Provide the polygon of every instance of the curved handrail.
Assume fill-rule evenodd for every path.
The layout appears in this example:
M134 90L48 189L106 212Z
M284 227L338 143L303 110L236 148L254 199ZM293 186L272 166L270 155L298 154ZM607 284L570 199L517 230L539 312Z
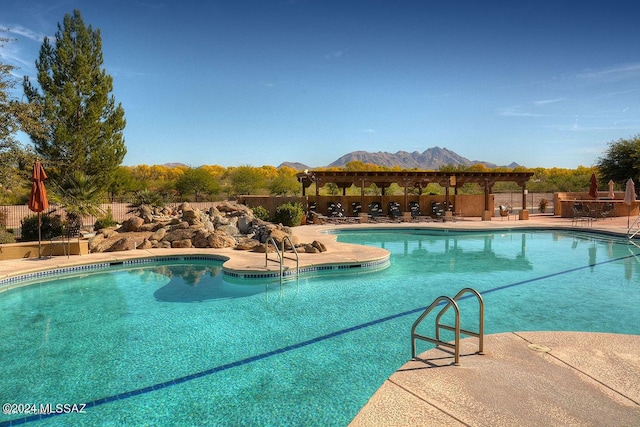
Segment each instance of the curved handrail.
M276 251L279 260L280 274L280 281L283 277L284 263L285 241L288 240L291 247L295 255L296 267L296 275L300 274L299 273L299 256L297 251L292 241L289 236L285 236L280 244L282 245L281 250L277 244L273 237L269 237L265 243L265 267L269 266L268 265L268 249L269 243L272 243Z
M440 296L434 300L430 306L424 311L414 323L411 330L412 348L412 358L416 358L416 339L419 339L430 342L434 344L443 346L454 349L454 364L459 365L459 351L460 329L460 315L458 306L455 300L447 296ZM451 344L440 340L425 336L416 333L416 329L425 317L438 305L443 301L447 301L447 307L451 306L454 307L455 313L455 344Z
M470 336L478 337L479 341L479 349L478 354L483 354L484 321L484 302L482 297L479 292L472 288L467 287L461 290L453 297L453 301L458 301L465 293L472 293L478 299L479 309L479 328L478 332L462 329L460 329L460 332ZM449 303L441 310L436 318L436 339L440 340L440 330L441 328L449 330L454 330L451 326L441 324L440 320L446 311L450 308L451 304Z

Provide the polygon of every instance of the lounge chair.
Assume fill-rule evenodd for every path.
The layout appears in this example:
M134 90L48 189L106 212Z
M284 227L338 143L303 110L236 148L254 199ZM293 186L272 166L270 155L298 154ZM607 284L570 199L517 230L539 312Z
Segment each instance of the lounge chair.
M401 212L399 203L395 202L389 202L389 217L393 219L396 219L401 217L402 216L402 212Z
M361 203L359 202L352 202L351 207L352 205L352 215L356 217L361 213L362 209Z
M328 202L327 207L328 216L334 218L341 218L345 216L344 214L344 210L342 207L341 203L332 202Z
M431 214L432 218L440 220L444 220L444 215L445 210L442 204L437 202L431 202Z
M418 218L421 214L420 210L420 206L418 202L410 202L409 205L410 210L412 218Z
M382 216L382 207L380 202L371 202L368 206L368 211L369 215L373 218Z

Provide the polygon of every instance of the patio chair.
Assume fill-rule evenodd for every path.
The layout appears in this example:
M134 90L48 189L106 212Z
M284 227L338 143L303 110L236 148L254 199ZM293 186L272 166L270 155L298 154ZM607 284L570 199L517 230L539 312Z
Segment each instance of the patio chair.
M613 217L614 211L614 204L612 203L604 203L602 207L602 209L599 213L599 217L604 219L605 218L609 218Z
M510 220L510 216L513 212L513 210L511 206L509 205L500 205L499 208L499 213L502 218L507 217L508 220Z
M581 203L574 203L573 210L572 225L576 225L586 223L587 225L591 225L593 218L591 214L588 206Z
M81 225L82 224L78 223L63 226L63 233L59 236L55 236L50 239L50 256L54 256L54 247L59 245L63 247L63 254L70 258L70 244L73 238L78 238L79 241L80 235Z

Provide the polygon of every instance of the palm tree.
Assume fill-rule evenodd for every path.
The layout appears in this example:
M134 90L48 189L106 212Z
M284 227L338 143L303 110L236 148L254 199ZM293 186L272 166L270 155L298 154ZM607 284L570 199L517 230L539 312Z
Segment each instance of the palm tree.
M128 205L129 211L126 213L135 213L141 216L143 215L146 209L153 208L161 208L165 206L165 200L163 196L160 192L152 190L144 189L145 190L136 191L134 195L134 201Z
M69 229L80 229L83 223L83 218L90 216L99 216L105 214L100 206L102 198L102 192L93 178L80 171L75 171L64 178L61 183L53 183L52 200L62 208L66 213L66 224Z

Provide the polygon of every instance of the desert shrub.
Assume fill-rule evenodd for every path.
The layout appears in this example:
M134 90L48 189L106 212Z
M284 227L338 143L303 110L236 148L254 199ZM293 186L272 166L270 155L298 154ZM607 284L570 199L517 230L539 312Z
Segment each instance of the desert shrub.
M269 213L267 209L262 206L256 206L258 207L252 208L253 215L257 218L266 221L270 220L269 219Z
M545 198L541 198L539 202L539 212L541 213L545 213L546 211L547 206L548 202Z
M302 218L304 214L304 210L303 206L299 203L285 203L277 207L275 214L273 222L278 223L287 226L300 226Z
M15 242L15 237L12 231L7 230L4 226L0 226L0 244L16 243Z
M107 211L105 215L98 218L97 219L94 225L94 230L98 230L111 227L116 225L118 221L115 221L113 217L113 213L111 207L108 207Z
M41 216L42 225L41 226L41 237L44 241L52 238L53 237L63 235L63 222L59 215L52 215L48 213L43 213ZM38 214L25 217L21 222L22 226L21 240L26 241L38 241Z

